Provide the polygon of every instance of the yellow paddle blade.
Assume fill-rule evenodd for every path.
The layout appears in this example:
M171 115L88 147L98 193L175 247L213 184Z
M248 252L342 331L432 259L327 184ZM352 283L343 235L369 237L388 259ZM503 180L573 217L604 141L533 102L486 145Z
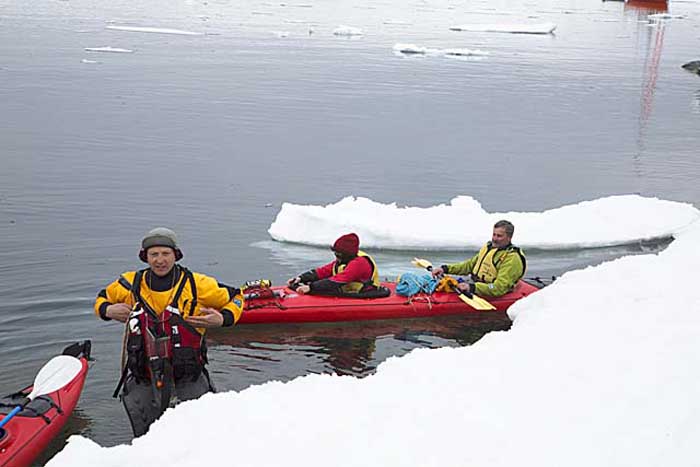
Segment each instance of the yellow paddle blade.
M411 262L414 266L427 269L432 268L432 263L429 261L425 259L418 258L414 258Z
M496 307L486 300L476 295L473 295L473 300L479 304L480 308L477 309L490 310L494 310L497 308Z
M494 310L497 308L491 304L492 303L487 300L485 300L477 295L473 295L475 301L479 303L480 303L484 310Z
M495 310L496 308L490 303L484 299L473 294L471 298L464 294L457 291L459 298L464 302L473 308L477 310Z

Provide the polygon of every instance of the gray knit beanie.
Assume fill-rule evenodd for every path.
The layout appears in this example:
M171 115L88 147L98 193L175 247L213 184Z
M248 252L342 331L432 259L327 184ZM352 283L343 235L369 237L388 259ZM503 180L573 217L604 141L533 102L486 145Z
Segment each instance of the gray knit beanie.
M176 233L170 229L163 227L158 227L149 231L144 237L141 244L143 250L146 250L151 247L160 246L170 247L174 249L178 249Z

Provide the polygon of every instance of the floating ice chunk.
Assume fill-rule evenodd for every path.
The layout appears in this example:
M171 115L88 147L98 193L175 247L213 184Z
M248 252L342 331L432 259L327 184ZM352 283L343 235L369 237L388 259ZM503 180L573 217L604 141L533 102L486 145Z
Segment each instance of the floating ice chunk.
M363 35L362 29L354 27L341 25L334 30L333 29L333 34L337 36L356 36Z
M519 14L511 11L500 11L493 9L484 9L482 10L476 10L472 12L473 14L486 15L511 16Z
M199 35L204 35L203 33L197 32L174 29L166 28L145 27L125 26L107 26L106 29L124 31L133 32L154 33L169 34L198 36Z
M489 232L496 221L505 218L514 223L518 229L517 245L525 248L556 249L589 248L638 243L639 241L670 238L700 219L700 211L691 204L668 201L634 195L621 195L573 204L541 212L486 212L477 200L468 196L455 197L450 203L424 208L399 206L395 203L384 204L360 197L347 197L336 203L322 206L283 203L277 217L268 230L274 240L322 246L330 245L339 235L352 231L360 235L363 247L403 250L450 250L477 249L483 245L485 232ZM555 228L562 225L569 226L565 231Z
M414 54L425 54L429 51L427 47L421 47L414 44L400 43L396 43L393 47L393 51L401 54L405 54L409 55Z
M463 57L472 56L488 56L489 52L477 49L471 50L473 49L461 48L450 48L444 49L441 52L448 56L459 56Z
M88 52L98 52L119 53L133 53L133 50L129 49L121 48L116 48L109 46L106 46L102 47L86 47L84 50Z
M99 61L86 59L82 59L81 62L81 63L88 64L96 64L100 63Z
M398 43L394 45L393 50L395 53L409 55L438 55L462 57L473 56L485 56L489 54L488 52L463 48L449 48L445 49L424 47L406 43Z
M551 34L556 28L556 24L552 23L535 23L531 24L468 24L450 27L449 29L455 31L484 32L515 33L522 34Z
M390 25L411 25L414 24L408 21L388 19L384 21L383 20L383 24Z

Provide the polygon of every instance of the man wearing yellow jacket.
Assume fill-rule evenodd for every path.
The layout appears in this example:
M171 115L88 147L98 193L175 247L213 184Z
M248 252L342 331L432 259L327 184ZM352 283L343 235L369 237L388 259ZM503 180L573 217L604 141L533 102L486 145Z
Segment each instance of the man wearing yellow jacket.
M126 323L124 348L122 362L122 375L114 395L120 394L129 416L135 437L145 433L152 422L156 420L170 404L173 397L175 402L196 398L214 389L205 366L207 362L205 332L207 328L232 326L240 318L243 308L243 296L239 290L220 284L213 278L191 271L177 263L183 256L173 231L163 227L150 230L142 240L139 258L150 266L146 269L124 273L99 293L94 306L96 314L105 321L115 320Z
M512 223L506 220L500 220L494 226L491 241L485 244L477 254L464 262L441 266L433 271L433 275L440 275L444 273L470 276L475 283L463 282L458 286L461 291L488 297L497 297L505 294L512 290L525 273L526 269L526 259L521 249L513 245L511 241L514 231L514 227Z

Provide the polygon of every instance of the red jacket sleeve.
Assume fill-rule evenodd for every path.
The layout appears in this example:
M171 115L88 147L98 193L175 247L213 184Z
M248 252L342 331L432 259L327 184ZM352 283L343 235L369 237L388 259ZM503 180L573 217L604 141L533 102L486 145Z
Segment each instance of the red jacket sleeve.
M328 278L332 276L333 267L335 263L335 261L334 261L327 264L316 269L316 272L319 280Z

